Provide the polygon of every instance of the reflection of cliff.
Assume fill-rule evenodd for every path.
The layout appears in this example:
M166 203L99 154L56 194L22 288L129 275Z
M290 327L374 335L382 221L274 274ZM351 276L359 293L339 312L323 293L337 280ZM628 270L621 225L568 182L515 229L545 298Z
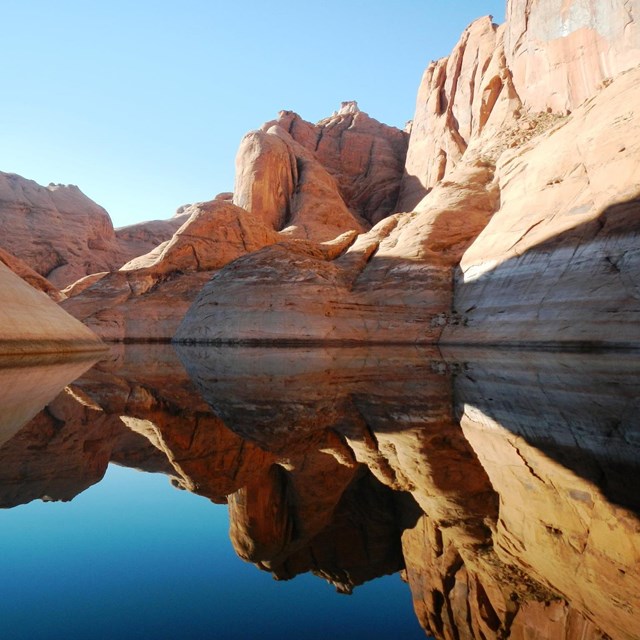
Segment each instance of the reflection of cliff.
M404 569L421 625L438 638L601 639L604 631L613 638L637 638L640 540L636 415L640 366L632 357L570 354L461 351L418 350L406 347L321 349L180 348L181 365L171 347L123 347L78 380L0 448L0 497L5 507L39 497L69 499L101 477L109 461L168 474L177 486L229 505L231 538L238 555L283 580L311 570L346 593L367 580Z
M581 355L524 354L519 357L492 353L455 353L467 362L454 384L456 405L464 432L500 496L500 516L494 534L494 545L499 558L516 564L538 582L563 595L614 638L637 638L640 633L638 621L640 577L638 562L640 555L640 495L638 484L640 444L637 415L640 366L635 354Z

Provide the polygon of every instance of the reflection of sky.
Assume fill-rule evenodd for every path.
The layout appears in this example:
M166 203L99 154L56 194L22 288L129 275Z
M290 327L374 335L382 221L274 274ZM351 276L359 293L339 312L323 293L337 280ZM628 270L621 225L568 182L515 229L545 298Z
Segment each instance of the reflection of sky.
M111 465L103 481L67 503L33 503L0 512L0 637L4 640L50 638L291 638L425 638L413 614L408 587L395 574L358 587L352 596L340 595L320 578L306 574L288 582L275 582L270 575L238 559L228 539L227 507L173 488L165 476L146 474Z

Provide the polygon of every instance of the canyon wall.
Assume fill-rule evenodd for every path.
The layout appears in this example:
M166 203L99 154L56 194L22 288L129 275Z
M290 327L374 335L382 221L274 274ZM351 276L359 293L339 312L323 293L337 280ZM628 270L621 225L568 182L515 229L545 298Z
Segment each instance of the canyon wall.
M564 1L560 10L553 2L510 2L507 23L499 27L485 17L468 26L450 57L431 63L422 81L395 210L409 212L387 215L342 254L328 259L307 247L292 251L277 244L225 266L201 291L178 330L175 340L224 342L253 341L473 342L590 345L639 344L637 313L639 270L636 248L640 170L637 128L640 51L636 46L635 3L602 4ZM239 198L248 208L255 201L244 197L246 183L260 186L261 202L283 225L290 198L275 204L272 195L291 193L291 162L271 187L268 178L269 153L253 145L250 163L244 153L238 154ZM292 133L278 133L280 139L294 136L317 156L325 138L311 125L286 112L259 135L261 140L286 126ZM315 237L324 238L315 225L345 216L347 181L338 179L340 200L325 199L313 225ZM337 176L336 157L343 158L351 141L342 135L341 154L322 158ZM600 71L585 75L594 58L602 60ZM543 59L555 70L551 75L538 62ZM550 96L549 104L535 101L538 95ZM538 85L528 76L540 73Z

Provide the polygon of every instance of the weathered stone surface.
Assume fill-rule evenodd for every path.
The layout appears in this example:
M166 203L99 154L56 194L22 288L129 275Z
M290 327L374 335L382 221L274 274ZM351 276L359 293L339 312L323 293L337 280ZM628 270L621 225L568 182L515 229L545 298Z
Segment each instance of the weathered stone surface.
M114 229L121 257L121 262L118 266L136 257L149 253L159 245L171 239L174 234L189 218L191 211L187 211L187 207L182 207L173 217L165 220L155 220L143 222Z
M418 213L387 218L359 238L345 253L330 261L304 245L277 244L233 262L216 274L198 296L176 333L176 340L226 342L260 340L300 341L305 340L392 342L427 342L435 340L441 331L444 318L450 310L451 267L456 264L466 247L485 225L498 203L491 165L471 154L453 175L425 198Z
M62 287L89 273L108 270L118 265L120 257L112 224L107 212L87 197L76 186L52 185L45 187L14 174L0 173L0 218L4 227L12 231L3 234L0 243L2 248L21 259L37 272L51 281L55 286Z
M434 62L426 69L419 89L398 205L397 211L411 211L432 188L451 173L466 151L473 139L481 137L489 139L503 127L511 125L522 106L512 84L510 72L506 64L502 42L504 29L493 24L489 16L473 22L465 31L450 56Z
M246 135L241 144L236 159L236 179L233 202L251 212L269 226L290 236L318 241L330 240L349 230L363 231L362 221L357 220L347 207L340 194L335 180L315 157L312 153L296 142L282 126L275 124L266 131L253 131Z
M444 341L483 342L520 342L612 344L639 344L638 315L640 270L638 240L640 165L640 109L640 69L622 75L587 103L523 146L503 155L496 170L500 192L500 209L462 257L455 285L454 309L459 315L459 324L445 329Z
M640 64L640 2L636 0L611 0L604 2L597 0L510 0L507 4L507 30L505 35L507 59L517 91L526 106L536 111L542 111L548 108L561 113L574 109L597 92L602 86L621 72Z
M81 281L79 293L69 290L70 298L63 303L63 307L105 339L112 340L132 339L145 340L171 339L180 321L199 290L211 276L212 272L235 258L277 241L278 234L262 224L251 214L225 201L217 200L190 206L184 212L191 215L169 242L160 245L150 253L130 261L118 271L105 275L86 287Z
M61 292L45 278L29 267L25 262L5 251L0 248L0 261L12 271L32 287L43 292L55 302L59 302L67 297Z
M33 288L3 264L0 264L0 338L0 354L29 353L47 353L85 351L100 351L104 347L96 335L63 310L44 293Z
M348 207L358 218L374 224L394 212L407 151L408 136L406 132L379 122L360 110L355 101L343 103L340 109L331 116L313 125L291 111L282 111L275 123L286 129L293 139L309 150L336 180L340 194ZM273 124L268 122L263 129Z

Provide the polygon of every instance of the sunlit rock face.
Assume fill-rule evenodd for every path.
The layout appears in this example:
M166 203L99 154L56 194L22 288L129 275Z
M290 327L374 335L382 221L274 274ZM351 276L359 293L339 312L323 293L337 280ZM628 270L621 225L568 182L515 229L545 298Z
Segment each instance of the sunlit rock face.
M440 334L450 311L451 270L473 238L481 231L497 205L497 192L493 185L492 167L479 158L470 156L456 171L449 181L440 185L425 198L416 214L386 218L356 240L344 253L328 256L311 247L278 244L231 263L214 276L199 294L176 333L176 341L235 342L269 340L284 341L434 342Z
M33 288L43 292L55 302L59 302L65 298L65 295L45 278L36 272L23 261L0 248L0 262L7 267Z
M420 88L396 210L358 238L345 254L329 262L308 252L272 247L233 263L216 275L195 301L177 333L176 340L212 342L277 341L443 342L637 344L637 209L639 166L637 95L640 77L635 3L513 2L509 6L507 23L498 28L489 17L476 20L465 31L450 56L429 65ZM292 143L305 149L335 177L342 171L318 155L327 137L356 115L338 112L321 138L314 127L287 112L246 139L247 155L240 154L237 200L249 209L267 211L274 224L284 226L294 210L291 198L295 177ZM323 199L323 206L344 212L334 201L337 193L348 204L346 181ZM329 219L314 205L319 223ZM571 43L582 43L574 56Z
M62 307L107 340L169 340L174 334L177 326L197 292L218 268L234 259L278 240L277 234L249 213L227 202L217 200L190 206L184 213L189 217L173 236L148 254L133 259L114 272L106 274L84 287L68 293L73 296L63 302Z
M53 353L91 351L99 351L104 348L97 336L51 300L45 292L37 290L25 282L22 278L0 262L0 328L0 355L10 354Z
M572 110L594 94L604 84L622 72L640 63L640 30L638 23L640 4L637 0L610 0L606 2L595 0L509 0L507 7L506 55L516 89L526 106L536 111L551 109L557 112Z
M360 110L355 102L345 102L337 112L314 125L292 111L282 111L277 120L265 123L260 130L247 135L241 144L236 161L236 181L234 202L262 217L267 216L277 228L299 237L326 241L349 229L360 230L378 222L395 210L407 149L408 133L379 122Z
M15 174L0 172L0 219L4 228L12 230L0 237L0 247L21 260L38 274L47 278L53 286L61 289L88 275L114 270L132 258L146 253L172 236L186 218L179 215L167 221L150 221L115 230L107 212L73 185L50 185L45 187Z
M430 190L449 175L465 154L471 142L479 139L488 140L488 147L500 130L513 126L520 114L521 102L514 88L505 58L503 44L504 28L492 23L491 17L484 17L472 23L463 33L459 41L449 56L431 63L425 71L419 88L403 178L397 207L397 211L412 211Z
M56 286L61 287L89 273L108 270L118 260L115 233L107 212L83 194L76 186L52 185L45 187L14 174L0 173L0 217L3 227L12 231L3 235L0 245L7 251L21 259L37 272L46 277Z

